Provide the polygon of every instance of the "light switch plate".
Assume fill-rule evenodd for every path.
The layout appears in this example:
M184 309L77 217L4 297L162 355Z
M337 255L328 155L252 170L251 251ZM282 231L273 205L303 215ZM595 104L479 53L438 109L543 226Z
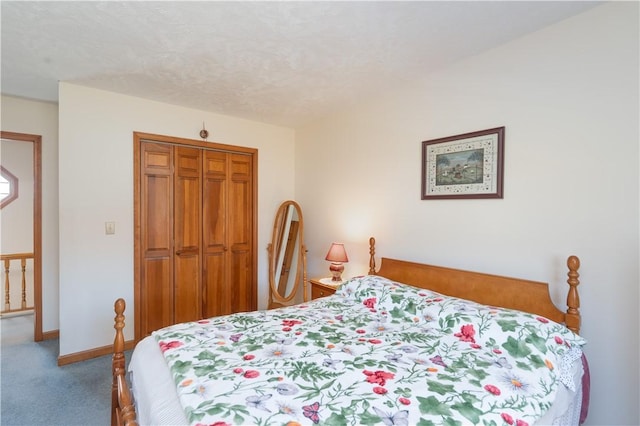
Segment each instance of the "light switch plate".
M106 235L110 235L115 234L115 222L105 222L105 233Z

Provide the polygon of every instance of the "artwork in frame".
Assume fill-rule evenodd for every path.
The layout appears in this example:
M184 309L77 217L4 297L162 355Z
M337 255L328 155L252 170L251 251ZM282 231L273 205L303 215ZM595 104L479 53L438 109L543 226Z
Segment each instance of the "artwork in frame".
M503 183L504 139L505 127L500 127L430 140L422 142L422 200L441 199L498 198L503 198Z

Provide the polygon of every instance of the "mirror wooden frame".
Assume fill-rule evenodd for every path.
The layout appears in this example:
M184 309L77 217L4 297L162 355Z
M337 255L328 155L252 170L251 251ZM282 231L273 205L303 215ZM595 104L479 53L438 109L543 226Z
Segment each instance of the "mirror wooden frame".
M309 301L307 285L306 260L306 247L304 243L304 227L302 209L296 201L288 200L280 205L275 218L271 243L268 245L269 281L270 290L269 301L269 309L295 304L295 297L302 286L304 302ZM292 277L291 273L295 267L295 281L291 281ZM288 286L292 282L292 288L287 292ZM293 220L297 214L297 221Z

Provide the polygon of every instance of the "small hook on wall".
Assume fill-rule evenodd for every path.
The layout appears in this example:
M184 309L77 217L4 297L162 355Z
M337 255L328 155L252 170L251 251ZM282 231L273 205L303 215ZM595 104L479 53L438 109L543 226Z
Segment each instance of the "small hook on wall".
M203 127L199 134L200 136L203 140L207 140L209 133L205 128L205 124L203 121Z

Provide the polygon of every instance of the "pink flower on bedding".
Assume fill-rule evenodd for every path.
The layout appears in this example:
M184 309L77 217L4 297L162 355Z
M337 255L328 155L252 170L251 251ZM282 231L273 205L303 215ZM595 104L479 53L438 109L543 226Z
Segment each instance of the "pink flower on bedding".
M293 319L288 319L290 320L284 320L282 321L282 325L285 327L292 327L299 324L302 324L302 321Z
M410 405L411 403L411 402L408 398L402 397L400 397L399 400L400 403L404 405Z
M367 308L371 309L375 309L375 304L377 300L374 296L373 298L369 298L364 300L363 303Z
M443 367L446 368L448 367L444 362L440 354L435 356L428 359L435 364Z
M514 422L512 417L508 414L506 413L502 413L501 416L502 418L507 424L512 425L513 425Z
M489 384L488 384L484 386L484 389L492 394L497 396L501 394L501 392L499 388L493 385Z
M385 388L377 386L373 388L373 392L377 394L382 395L386 394L388 392Z
M171 341L169 342L159 342L159 344L160 348L163 353L168 350L171 349L177 348L183 345L183 343L179 341Z
M557 336L556 335L554 339L557 344L561 344L563 343L563 339L561 337Z
M259 376L260 374L258 371L254 370L246 370L243 376L246 378L255 378Z
M455 337L459 337L461 341L475 343L475 338L474 340L475 332L474 328L472 324L466 324L461 327L461 331L459 333L455 333L454 335Z
M516 426L529 426L529 424L523 420L518 419L516 422Z
M363 370L363 372L367 377L366 381L373 384L377 384L383 386L386 384L386 380L392 379L396 376L392 373L379 370L374 372L367 370Z
M536 319L540 322L545 323L545 324L549 322L549 320L543 317L536 317Z

